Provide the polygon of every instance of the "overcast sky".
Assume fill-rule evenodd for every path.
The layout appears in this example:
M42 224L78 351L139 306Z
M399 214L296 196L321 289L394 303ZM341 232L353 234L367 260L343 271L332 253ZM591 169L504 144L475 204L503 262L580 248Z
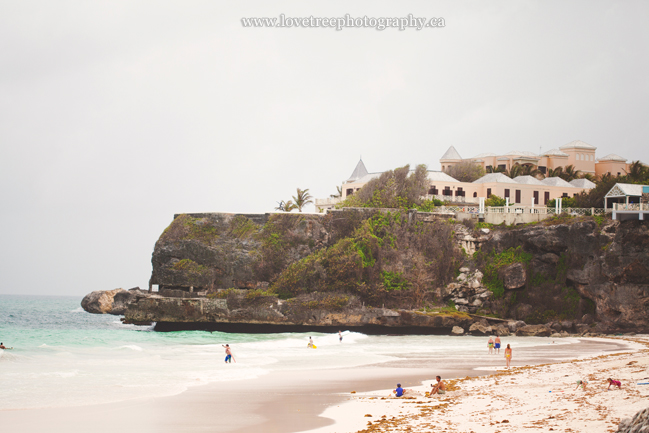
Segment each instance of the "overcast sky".
M361 155L370 172L423 163L439 170L439 158L452 144L464 158L486 151L548 150L579 139L598 147L597 156L615 153L629 159L649 162L649 35L647 2L559 1L460 2L300 1L14 1L0 0L0 294L84 295L90 291L147 286L153 244L176 212L270 212L279 200L291 198L297 187L308 188L315 197L328 197L351 174ZM370 28L243 28L241 17L277 17L282 13L289 17L406 17L444 17L446 27L380 31Z

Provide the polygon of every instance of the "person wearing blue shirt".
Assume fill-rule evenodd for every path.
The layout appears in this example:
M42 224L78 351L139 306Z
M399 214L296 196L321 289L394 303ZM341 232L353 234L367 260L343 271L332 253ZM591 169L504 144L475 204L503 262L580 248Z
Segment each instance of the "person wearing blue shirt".
M396 395L396 397L402 397L405 392L403 388L402 389L400 382L398 385L397 383L397 388L393 391Z

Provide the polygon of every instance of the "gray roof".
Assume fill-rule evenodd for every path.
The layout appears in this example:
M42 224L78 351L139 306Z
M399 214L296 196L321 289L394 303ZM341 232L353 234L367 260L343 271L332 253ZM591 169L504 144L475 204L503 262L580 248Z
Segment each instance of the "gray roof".
M436 171L428 170L428 177L429 181L448 182L460 182L446 173L441 171Z
M564 152L561 151L561 150L554 148L556 149L551 149L547 151L542 154L544 156L557 156L568 157L569 155Z
M458 152L457 151L453 146L450 146L448 150L445 153L440 159L441 160L460 160L462 159Z
M529 175L525 175L521 176L518 176L513 179L516 182L521 184L540 185L544 185L543 183L534 177Z
M501 183L516 183L515 181L505 175L501 173L490 173L474 181L473 183L479 183L477 184L486 183L492 183L496 182Z
M472 158L478 158L493 157L498 156L494 153L486 152L488 153L482 153L475 156Z
M616 183L610 191L606 195L606 197L636 196L642 196L642 190L644 185L634 184Z
M538 155L532 152L526 151L519 151L515 150L507 153L504 155L519 156L524 156L537 157Z
M567 187L574 188L574 186L569 183L561 178L559 177L548 177L550 178L546 178L541 181L544 185L552 186Z
M575 149L573 148L582 149L589 149L593 150L597 148L596 147L580 140L575 140L565 145L561 146L560 145L560 149Z
M349 179L345 183L350 183L356 181L361 178L367 175L369 173L368 172L362 160L361 158L358 163Z
M575 187L589 189L595 188L596 184L587 179L575 179L569 182L569 183Z
M612 153L597 159L597 161L608 161L625 162L628 160L618 155Z

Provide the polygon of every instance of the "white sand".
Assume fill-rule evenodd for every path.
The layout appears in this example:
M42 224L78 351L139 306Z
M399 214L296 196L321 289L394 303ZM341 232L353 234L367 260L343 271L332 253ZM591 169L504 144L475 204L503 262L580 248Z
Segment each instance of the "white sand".
M518 432L528 429L565 432L615 432L619 421L649 406L649 385L638 385L639 382L649 382L649 336L624 337L631 347L630 351L573 360L559 363L501 369L488 376L447 381L452 389L446 395L429 398L420 396L429 389L432 381L413 389L417 394L416 398L400 399L389 397L391 390L349 394L347 402L328 408L320 415L335 420L335 424L313 430L308 433L336 433L397 431L420 432L438 431L485 432ZM607 377L622 381L622 389L607 390ZM575 390L576 380L587 380L587 391Z

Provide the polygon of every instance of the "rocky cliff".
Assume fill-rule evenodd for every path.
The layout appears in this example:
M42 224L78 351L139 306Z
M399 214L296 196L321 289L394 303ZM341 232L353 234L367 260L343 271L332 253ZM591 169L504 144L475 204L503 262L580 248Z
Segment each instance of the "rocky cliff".
M382 210L352 209L320 215L278 214L266 215L204 214L177 215L156 243L152 258L153 270L150 283L160 290L131 297L124 315L129 322L158 322L157 329L224 329L228 326L304 328L331 327L358 328L429 332L462 332L473 328L473 333L490 332L489 326L501 326L500 332L533 332L530 327L522 331L523 322L542 326L536 330L542 334L561 332L624 332L649 330L649 276L649 232L643 222L616 222L594 217L565 217L520 227L459 224L432 214Z

